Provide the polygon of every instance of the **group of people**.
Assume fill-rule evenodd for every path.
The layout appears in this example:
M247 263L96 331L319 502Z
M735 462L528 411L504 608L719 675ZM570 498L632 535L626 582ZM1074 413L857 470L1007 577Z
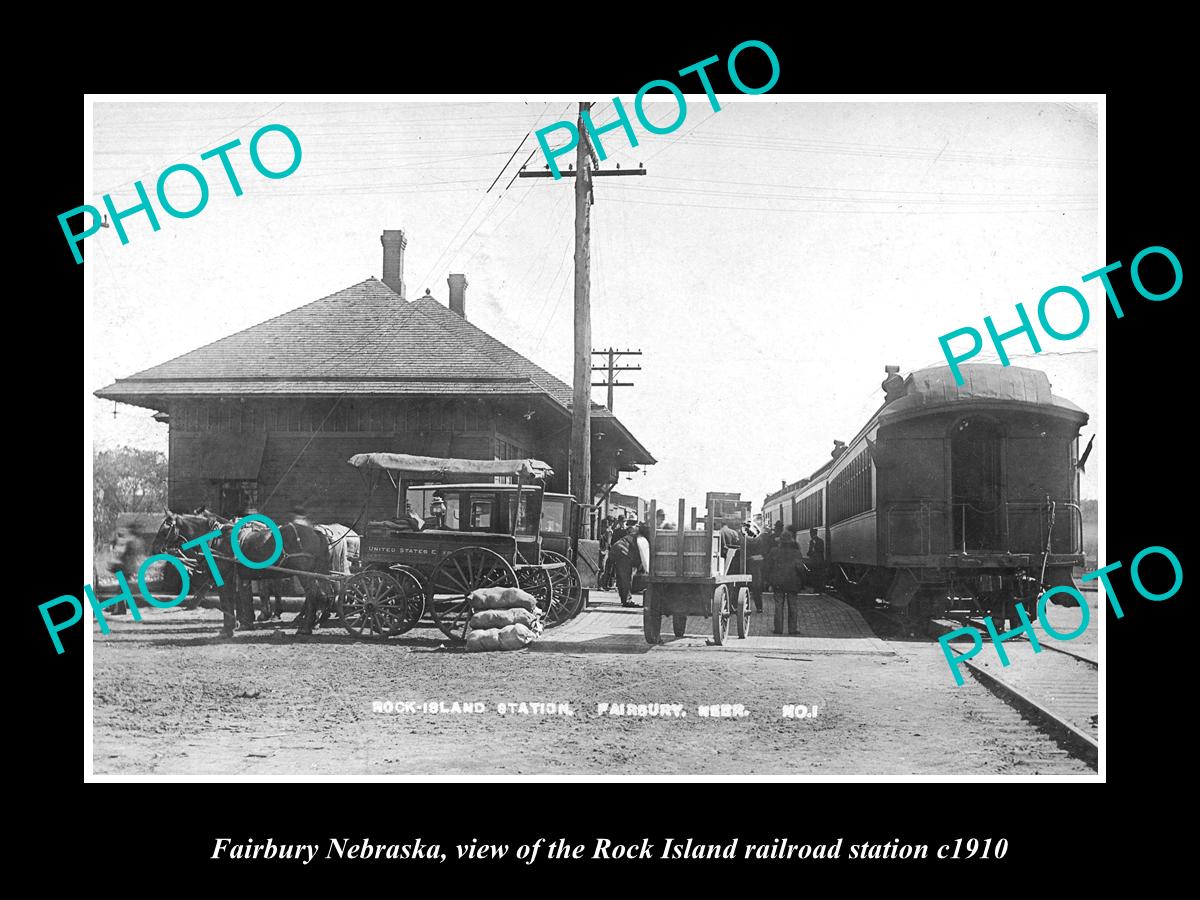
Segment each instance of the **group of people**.
M622 518L609 516L602 523L599 539L601 560L600 588L610 591L615 583L622 605L627 607L637 605L631 600L636 572L648 573L650 568L650 529L648 523L639 523L635 517Z
M757 612L762 612L762 593L769 588L775 595L774 634L783 634L785 622L788 634L799 634L799 593L807 588L818 593L824 589L826 571L824 542L817 528L811 528L807 557L802 553L797 540L798 527L794 526L785 527L782 521L775 522L772 530L761 533L750 521L746 521L740 533L726 522L720 533L722 554L727 559L726 572L731 573L748 573L752 575L751 594Z
M807 554L802 553L797 538L799 528L777 521L771 530L762 532L747 519L740 532L727 521L720 528L720 548L727 573L752 575L751 594L756 612L763 612L763 591L772 590L775 596L774 634L787 634L799 634L799 594L806 589L819 594L824 588L826 573L825 544L816 527L810 529ZM631 517L607 517L602 523L599 538L601 559L600 589L612 591L614 583L623 606L635 606L631 599L635 575L639 572L648 573L650 566L650 526ZM671 529L660 509L658 530Z

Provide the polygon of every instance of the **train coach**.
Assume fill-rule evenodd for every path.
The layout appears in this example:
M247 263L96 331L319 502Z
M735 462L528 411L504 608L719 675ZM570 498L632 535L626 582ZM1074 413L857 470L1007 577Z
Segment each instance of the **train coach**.
M1029 610L1045 587L1071 584L1073 568L1084 564L1078 471L1078 439L1089 415L1073 403L1053 395L1045 372L1008 366L977 364L962 366L964 384L956 385L948 366L919 370L902 379L891 366L884 384L886 401L848 445L837 444L832 459L809 477L765 498L764 522L780 520L803 533L815 526L824 537L830 576L845 596L867 605L880 599L912 623L952 613L991 614L999 620L1010 616L1017 600Z

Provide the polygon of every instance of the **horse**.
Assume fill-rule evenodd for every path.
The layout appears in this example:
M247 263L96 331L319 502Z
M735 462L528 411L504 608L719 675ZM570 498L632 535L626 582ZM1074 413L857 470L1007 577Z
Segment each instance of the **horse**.
M309 572L329 573L329 542L325 535L308 524L288 521L279 527L283 545L281 555L273 565ZM220 533L211 543L217 567L225 583L222 591L223 633L230 637L233 631L233 611L242 583L261 579L260 570L250 568L234 560L232 539L233 525L221 525ZM253 562L263 562L276 554L275 535L263 525L240 529L237 540L241 556ZM305 593L305 607L296 633L311 634L317 613L327 610L329 598L324 580L301 575L297 576Z
M164 509L165 516L151 546L151 554L169 553L181 559L188 570L194 590L186 608L196 608L207 594L216 587L202 549L198 546L183 551L182 545L231 524L229 520L201 507L193 514L177 514ZM253 622L252 600L248 615L244 608L238 608L241 627L250 627Z
M283 619L283 587L292 582L292 575L280 578L255 578L251 583L250 613L253 619L254 605L254 594L258 594L259 599L263 605L263 611L258 614L258 622L270 622L271 618ZM204 505L191 511L198 516L208 516L219 522L233 522L232 518L218 514ZM272 597L276 601L271 604Z
M217 530L222 526L232 524L233 520L216 513L205 507L199 507L189 514L175 514L166 509L164 520L154 541L152 553L166 552L178 556L188 568L194 589L184 608L196 609L211 590L220 592L199 546L185 551L181 551L181 544ZM263 607L258 620L265 623L273 617L281 619L283 610L281 584L289 579L253 578L250 584L250 598L236 598L242 603L238 608L238 627L252 627L254 621L253 596L256 586ZM277 601L272 610L269 600L273 592Z

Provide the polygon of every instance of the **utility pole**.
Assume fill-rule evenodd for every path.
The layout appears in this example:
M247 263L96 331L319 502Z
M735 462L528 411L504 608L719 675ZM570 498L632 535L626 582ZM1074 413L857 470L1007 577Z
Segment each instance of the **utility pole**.
M615 360L622 356L642 356L642 350L628 350L618 351L611 347L604 350L592 350L592 355L607 356L608 360L606 365L596 366L591 367L592 372L607 372L607 380L603 382L593 382L591 387L607 387L607 409L612 412L614 399L613 388L620 386L634 386L633 382L626 382L616 381L614 373L621 371L641 371L640 365L634 366L621 366L615 365Z
M579 139L577 144L575 194L574 381L572 431L572 450L570 460L570 486L579 504L586 507L592 504L591 487L590 371L591 355L590 286L590 229L591 183L588 154L595 156L581 114L593 104L580 102L578 123Z
M591 431L590 426L591 374L590 269L590 207L594 201L592 178L598 176L645 175L645 168L601 170L582 115L593 106L591 102L580 102L577 123L578 138L575 170L560 172L562 176L575 178L575 217L574 374L572 414L572 440L569 469L570 491L581 505L591 506ZM554 177L548 170L528 172L523 169L518 173L519 177Z

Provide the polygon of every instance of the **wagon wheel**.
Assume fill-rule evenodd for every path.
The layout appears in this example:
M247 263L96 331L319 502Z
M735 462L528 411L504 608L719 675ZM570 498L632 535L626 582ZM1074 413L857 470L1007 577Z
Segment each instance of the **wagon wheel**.
M368 570L357 573L346 580L337 596L339 616L344 627L352 634L359 637L388 637L400 634L410 629L419 618L423 607L424 599L420 584L410 573Z
M673 630L676 637L680 638L684 637L686 630L688 618L686 614L675 614L673 617Z
M385 627L389 627L388 636L393 636L405 633L415 627L423 615L425 604L425 592L424 587L416 573L402 568L394 568L389 572L404 588L405 602L398 606L394 604L380 609L380 621Z
M578 571L568 558L554 551L542 551L543 562L562 563L563 567L548 570L554 591L554 600L547 615L548 625L560 624L572 618L580 612L583 600L583 591Z
M472 613L468 597L476 589L492 587L519 587L517 577L512 566L500 555L484 547L470 546L460 548L442 558L426 583L425 604L439 629L454 641L464 641L466 628Z
M723 645L727 633L730 614L729 594L726 586L722 584L717 586L714 592L711 609L714 644Z
M540 566L522 566L515 569L519 587L534 597L537 607L541 612L546 628L561 623L562 606L556 594L553 576L549 570Z
M650 644L661 644L661 613L653 599L651 586L647 586L643 596L643 625L645 640Z
M736 605L735 607L738 638L745 638L749 636L751 624L751 612L749 590L743 586L738 592Z

